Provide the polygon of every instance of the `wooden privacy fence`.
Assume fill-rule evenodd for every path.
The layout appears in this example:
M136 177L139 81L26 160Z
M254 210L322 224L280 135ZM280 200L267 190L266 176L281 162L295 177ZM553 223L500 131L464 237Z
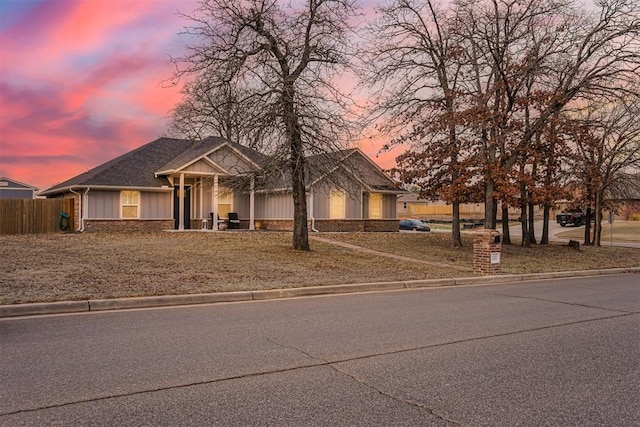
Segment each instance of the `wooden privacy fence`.
M9 234L30 234L47 233L67 231L74 231L74 199L0 199L0 235ZM63 211L69 217L60 219ZM65 230L61 230L60 225L67 226Z

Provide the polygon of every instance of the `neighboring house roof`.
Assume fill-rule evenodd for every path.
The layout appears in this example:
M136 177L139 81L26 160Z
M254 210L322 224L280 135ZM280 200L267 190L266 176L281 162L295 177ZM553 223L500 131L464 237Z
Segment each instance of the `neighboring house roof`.
M2 187L7 187L19 189L33 190L37 190L37 187L17 181L7 177L0 177L0 182Z
M41 192L40 195L52 195L66 192L70 190L91 187L100 187L161 189L172 186L166 175L173 174L200 160L204 160L212 164L217 153L232 153L232 157L240 159L251 169L234 168L233 173L243 170L259 169L267 164L269 157L255 150L227 140L221 137L209 137L198 141L168 138L160 138ZM323 155L313 156L307 159L309 164L307 182L312 183L322 179L338 168L344 169L371 191L402 192L382 170L357 148ZM277 183L271 182L270 189L291 189L290 181L284 173L279 179ZM332 165L333 169L329 168L325 165Z
M38 188L34 186L17 181L7 177L0 177L0 198L33 198Z
M616 178L618 178L608 190L608 197L614 200L621 201L636 201L640 200L640 173L632 174L626 173L622 173Z

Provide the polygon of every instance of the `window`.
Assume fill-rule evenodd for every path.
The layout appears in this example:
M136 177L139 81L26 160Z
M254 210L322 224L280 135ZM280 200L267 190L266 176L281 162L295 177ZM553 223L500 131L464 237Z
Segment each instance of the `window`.
M369 198L369 218L374 219L382 219L382 202L383 198L381 193L370 193Z
M223 218L228 218L228 214L232 209L232 205L233 193L231 189L223 187L219 187L218 204L218 217L222 219Z
M121 218L139 218L139 207L140 191L121 191Z
M331 190L330 197L330 219L343 219L345 216L345 193L340 190Z

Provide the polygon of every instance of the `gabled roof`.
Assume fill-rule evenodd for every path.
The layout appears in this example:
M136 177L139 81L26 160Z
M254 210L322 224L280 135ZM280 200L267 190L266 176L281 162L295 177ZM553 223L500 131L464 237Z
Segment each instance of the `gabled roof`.
M7 187L9 187L18 190L37 190L38 188L34 186L24 183L15 180L7 177L2 176L4 177L0 177L0 182L3 182L2 186Z
M178 156L159 168L156 172L176 171L197 160L217 149L225 145L228 146L257 167L260 167L266 160L266 156L254 150L232 142L220 137L209 137L202 140L194 142L193 145Z
M236 153L235 156L245 159L252 167L259 168L266 162L266 156L254 150L232 142L220 137L210 137L195 142L190 148L158 169L155 173L162 175L174 173L193 163L226 146ZM207 161L212 162L208 158Z
M265 156L251 149L229 141L220 137L210 137L197 141L168 138L163 137L153 141L48 189L39 194L48 195L65 192L73 188L100 187L145 188L160 188L171 185L167 177L156 174L162 171L178 169L193 160L223 145L227 145L258 166L264 162Z
M164 177L157 177L153 174L158 168L172 160L191 147L192 141L168 138L160 138L122 155L48 189L39 194L44 195L49 195L67 191L73 188L81 188L91 186L104 186L152 188L170 185L169 181Z
M373 192L392 193L398 194L406 192L401 188L398 183L392 180L389 175L385 172L365 154L357 148L336 152L331 154L336 156L336 163L347 173L363 185L367 191ZM318 180L323 178L327 173L322 176Z
M240 159L248 168L243 170L259 169L266 165L269 158L255 150L227 140L221 137L209 137L198 141L168 138L160 138L41 192L40 195L52 195L89 187L113 188L162 189L172 186L167 176L178 172L199 161L205 161L212 165L216 162L212 157L221 152L230 153L233 158ZM363 153L358 148L308 157L307 182L310 186L326 177L330 173L340 168L360 183L369 191L403 193L389 176ZM286 190L292 186L285 173L275 182L270 183L270 190Z
M618 201L634 201L640 200L640 173L619 173L617 178L607 190L607 196L612 199Z
M324 180L331 174L339 170L361 184L367 191L400 194L405 192L383 170L358 148L349 149L311 156L307 158L306 179L307 190ZM267 185L271 191L275 190L291 190L291 184L290 171L280 175L275 183L271 182Z

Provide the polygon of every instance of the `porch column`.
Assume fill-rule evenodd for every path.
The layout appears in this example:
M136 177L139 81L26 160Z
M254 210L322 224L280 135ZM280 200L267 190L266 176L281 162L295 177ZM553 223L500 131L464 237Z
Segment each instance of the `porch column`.
M250 183L250 215L249 230L255 230L255 179L252 175Z
M200 179L200 194L199 198L200 210L200 217L202 220L207 219L203 216L204 214L204 202L203 204L204 198L204 179L202 176Z
M212 222L213 222L212 226L212 230L218 230L218 203L219 193L218 178L218 174L214 175L212 208L213 215Z
M178 230L184 230L184 210L185 206L184 193L184 173L181 172L179 182L179 223Z

